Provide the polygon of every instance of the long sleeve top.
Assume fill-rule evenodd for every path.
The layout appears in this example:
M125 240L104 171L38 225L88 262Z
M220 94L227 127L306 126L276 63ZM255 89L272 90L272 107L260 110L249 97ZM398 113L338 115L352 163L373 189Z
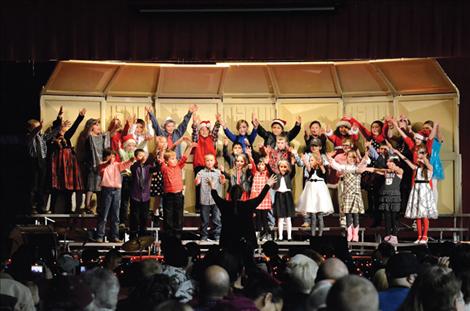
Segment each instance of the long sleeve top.
M130 193L133 200L140 202L146 202L150 200L150 189L152 173L157 170L157 169L154 163L154 160L149 158L145 163L136 162L130 167L132 179Z
M175 142L183 136L186 131L188 125L192 115L192 112L188 111L188 113L186 114L181 122L171 135L171 140L173 143ZM155 116L151 111L149 114L153 128L155 131L157 136L163 136L167 138L167 140L170 135L164 128L159 126L158 122ZM182 154L180 146L177 146L175 151L177 155L177 158L180 159L182 155Z
M129 168L133 163L129 160L124 162L120 162L106 163L99 166L101 178L101 186L111 188L122 188L122 181L121 172Z
M160 162L161 166L161 170L163 175L164 187L164 193L175 193L182 192L183 188L182 171L186 162L187 158L186 156L183 156L178 162L176 166L170 166L164 162Z
M204 156L208 154L213 154L216 158L216 145L218 138L218 134L220 127L220 123L216 122L213 128L208 137L203 137L199 135L196 124L192 124L192 141L198 143L197 147L192 150L193 155L194 153L193 162L193 166L198 167L205 166L205 161Z
M264 146L270 146L275 149L276 143L276 137L272 132L268 131L267 131L260 125L257 127L258 135L264 139ZM282 132L287 136L287 141L289 142L294 139L299 133L301 128L300 123L296 122L294 126L291 130L287 132L286 131Z
M233 143L237 142L241 144L243 152L247 151L246 150L246 144L245 139L249 139L248 140L251 146L252 145L257 135L258 131L255 127L249 135L236 135L231 132L229 128L224 128L224 132L228 139L229 138Z
M31 158L38 158L45 159L47 156L47 145L50 141L56 137L60 130L61 122L56 122L57 120L53 124L53 126L47 130L43 135L41 132L41 127L37 127L27 133L26 138L26 144L28 149L28 153Z

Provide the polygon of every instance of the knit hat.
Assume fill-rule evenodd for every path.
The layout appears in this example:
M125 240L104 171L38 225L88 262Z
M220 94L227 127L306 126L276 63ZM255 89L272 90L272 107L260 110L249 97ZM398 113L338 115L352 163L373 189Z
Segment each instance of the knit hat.
M386 273L392 278L401 278L406 277L412 274L418 273L419 267L418 261L415 255L411 253L399 253L392 256L388 261L386 267Z
M136 142L132 134L130 134L125 136L124 136L122 140L123 140L123 147L125 147L129 144L132 143L136 144Z
M275 124L279 124L284 130L284 128L287 123L286 121L278 118L274 119L273 119L271 123L271 127Z
M350 122L345 120L343 120L339 121L336 125L336 128L338 128L342 126L347 127L345 128L351 129L351 124Z
M209 130L211 126L211 125L210 121L206 120L204 121L202 121L198 124L197 129L199 131L204 127L208 128Z

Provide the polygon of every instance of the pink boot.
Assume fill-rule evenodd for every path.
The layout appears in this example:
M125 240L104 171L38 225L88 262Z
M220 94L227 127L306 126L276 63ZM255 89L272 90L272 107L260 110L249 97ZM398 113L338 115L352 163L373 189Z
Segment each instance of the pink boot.
M350 242L353 238L353 227L351 224L348 228L347 226L347 241Z
M352 230L352 241L354 242L358 242L359 240L359 226L355 227L353 227Z

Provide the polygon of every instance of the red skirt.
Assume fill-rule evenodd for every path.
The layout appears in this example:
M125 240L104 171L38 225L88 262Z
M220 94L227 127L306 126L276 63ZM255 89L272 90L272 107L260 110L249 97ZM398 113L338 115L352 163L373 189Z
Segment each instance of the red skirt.
M82 182L79 168L77 160L75 155L71 148L64 148L57 151L53 154L52 161L52 188L59 190L63 190L78 191L83 190L83 186Z

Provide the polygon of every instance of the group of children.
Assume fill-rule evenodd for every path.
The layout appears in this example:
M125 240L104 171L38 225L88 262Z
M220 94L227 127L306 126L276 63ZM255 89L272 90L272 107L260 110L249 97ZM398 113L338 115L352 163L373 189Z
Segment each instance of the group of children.
M437 184L444 176L439 154L443 140L438 125L428 120L418 133L412 131L410 122L403 114L398 120L388 116L382 121L374 121L369 130L354 118L345 116L336 125L335 130L323 129L319 121L311 122L304 136L306 147L301 156L289 143L301 132L301 120L299 116L290 132L285 130L286 122L280 119L272 120L270 132L263 127L254 113L252 118L253 130L247 120L238 120L235 134L227 127L221 115L217 113L213 127L209 120L203 120L196 114L198 107L192 104L179 125L169 117L160 126L151 108L146 108L146 120L129 117L123 127L119 119L115 117L106 132L102 132L99 119L88 119L74 150L70 140L86 113L83 108L73 124L62 120L62 108L52 126L42 134L42 122L29 120L27 142L34 175L31 191L33 203L37 210L43 210L47 188L65 196L66 206L71 209L71 194L76 191L78 199L85 192L85 211L90 210L92 193L99 194L97 241L103 241L107 219L110 223L110 241L118 241L118 226L127 222L130 207L129 227L132 236L145 234L151 196L155 198L152 210L157 214L161 206L163 210L163 227L166 232L180 236L183 226L184 189L183 182L183 167L192 153L196 192L196 206L201 216L201 239L219 239L221 231L220 211L211 194L211 184L221 196L226 187L229 201L232 187L241 187L241 201L258 197L271 175L277 178L269 193L256 208L255 221L260 240L271 236L277 218L277 240L283 240L285 227L288 241L292 239L292 218L298 213L304 216L304 226L310 226L312 235L323 235L324 217L334 212L331 191L336 188L341 222L349 241L359 241L359 215L365 212L361 189L367 190L368 205L377 217L383 215L385 221L386 241L397 244L397 216L400 211L405 211L405 217L416 219L418 235L417 243L427 243L428 237L429 219L437 218ZM294 198L294 178L297 165L303 169L303 190L296 205ZM217 161L217 143L221 126L225 134L223 153L226 167ZM254 140L258 134L265 142L255 151ZM192 137L183 136L192 117ZM155 150L149 150L148 143L152 139L155 143ZM187 145L185 152L180 151L182 141ZM334 149L327 153L328 140ZM228 146L229 139L232 143L231 153ZM211 220L211 232L207 229Z

